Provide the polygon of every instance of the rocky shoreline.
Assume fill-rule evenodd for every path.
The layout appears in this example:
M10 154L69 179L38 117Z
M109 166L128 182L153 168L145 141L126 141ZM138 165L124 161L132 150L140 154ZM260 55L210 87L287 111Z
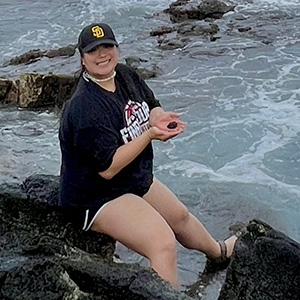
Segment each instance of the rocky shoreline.
M83 233L66 221L64 216L57 206L58 184L58 177L54 176L37 175L28 178L20 185L1 186L0 199L0 262L0 298L9 300L24 299L144 299L200 299L204 289L213 282L215 274L201 274L200 279L181 293L173 290L167 283L162 281L151 269L134 264L116 263L114 257L115 243L109 237L91 232ZM233 259L227 270L225 283L220 293L219 300L248 300L299 299L300 291L300 245L260 220L252 220L245 228L237 243ZM234 7L215 0L198 1L178 0L154 17L168 20L168 25L152 30L148 35L157 37L157 47L163 50L182 49L188 45L194 37L209 43L222 38L215 20L222 17L225 13L234 11ZM62 75L30 73L25 73L16 78L0 78L0 104L31 109L38 108L61 107L70 96L75 88L77 77L72 74ZM7 62L7 65L31 64L44 57L51 59L74 56L76 45L70 45L59 49L41 50L32 50ZM137 57L132 56L125 58L125 63L135 68L144 79L155 77L160 73L159 68L148 61ZM255 35L254 31L241 16L236 17L232 25L238 34ZM260 40L270 43L261 35ZM232 30L226 34L234 34Z
M1 219L0 230L0 299L23 299L102 299L166 299L187 300L191 298L172 289L168 283L162 281L156 273L148 268L144 268L136 264L115 263L113 257L116 243L108 236L91 231L85 232L69 223L57 205L58 201L58 176L40 175L27 178L21 185L1 186L0 199L0 215Z
M0 225L0 298L8 300L27 299L106 299L115 300L124 299L179 300L200 299L204 289L213 282L217 271L203 271L199 280L182 292L175 291L152 270L138 265L114 261L115 242L108 236L94 232L84 232L68 222L58 206L58 191L59 177L50 175L37 175L28 177L21 185L1 186L0 197L0 217L2 221ZM260 220L251 220L248 225L238 229L241 233L235 248L234 256L227 270L225 283L217 300L272 300L299 299L300 289L300 244L299 244Z

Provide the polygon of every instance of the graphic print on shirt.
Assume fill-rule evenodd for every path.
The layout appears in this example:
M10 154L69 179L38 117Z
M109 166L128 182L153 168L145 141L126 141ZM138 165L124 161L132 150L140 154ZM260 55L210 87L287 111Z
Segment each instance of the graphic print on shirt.
M124 109L124 114L125 124L124 128L120 130L123 140L125 144L129 142L139 136L145 131L149 128L149 119L150 111L148 106L146 102L138 103L140 102L135 102L129 99Z

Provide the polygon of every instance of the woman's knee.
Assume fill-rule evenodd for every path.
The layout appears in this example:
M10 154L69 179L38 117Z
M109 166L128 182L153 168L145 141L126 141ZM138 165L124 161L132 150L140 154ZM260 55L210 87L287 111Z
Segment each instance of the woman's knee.
M161 255L176 256L176 238L172 230L171 229L166 233L164 233L160 235L157 235L155 239L151 241L151 245L149 249L152 255Z
M174 215L171 221L170 225L175 232L175 233L182 228L187 224L190 218L190 214L189 211L185 205L181 205L183 206L180 206L174 214Z

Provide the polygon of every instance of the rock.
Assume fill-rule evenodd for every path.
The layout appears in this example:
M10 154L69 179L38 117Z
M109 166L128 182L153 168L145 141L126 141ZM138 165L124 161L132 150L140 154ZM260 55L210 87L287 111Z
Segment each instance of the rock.
M174 290L151 269L142 267L137 264L116 263L112 260L116 242L106 235L90 231L85 232L77 228L66 220L64 215L57 206L58 200L58 176L44 175L36 175L27 178L21 186L15 185L1 185L0 191L0 299L13 300L45 299L50 300L67 299L94 300L98 299L109 300L131 299L136 300L154 300L158 299L171 300L192 300L188 296Z
M194 2L189 2L185 3L182 5L177 5L173 8L170 7L169 13L170 15L170 19L173 23L177 23L185 21L190 19L195 20L205 19L204 18L200 13L198 6L199 3L196 1L192 1Z
M61 56L65 56L69 57L75 55L76 45L67 45L69 46L59 48L59 49L42 50L38 49L30 50L27 52L19 56L17 56L12 59L5 64L5 66L9 65L28 64L32 63L40 59L45 56L45 57L52 58Z
M23 248L32 245L32 241L36 242L46 237L51 236L55 239L65 241L73 246L90 253L97 253L106 256L112 257L114 249L114 242L106 236L91 232L85 233L79 230L67 221L63 213L57 205L58 201L58 188L59 180L57 176L43 175L36 175L26 179L22 185L18 186L1 186L0 199L0 218L1 216L0 232L5 236L9 236L7 232L14 232L13 236L18 236L16 248ZM0 245L13 250L12 246L14 238L11 245Z
M57 49L52 49L47 51L45 54L48 58L52 58L61 56L65 56L69 57L74 55L76 50L77 45L68 45L68 46Z
M230 6L225 3L221 1L215 0L203 0L198 7L200 14L204 18L220 19L224 14L229 12L230 11L234 11L235 6Z
M187 37L178 37L176 38L167 36L158 40L159 48L163 50L171 50L180 48L184 48L190 41L191 40Z
M39 175L34 176L30 176L25 179L22 185L22 189L31 200L37 203L46 203L54 207L59 205L59 176Z
M218 33L219 28L216 24L204 22L205 21L187 22L188 21L180 23L176 27L176 32L173 31L169 34L160 35L158 38L158 43L160 48L164 50L169 50L179 48L183 48L190 43L190 37L202 37L207 40L207 36L211 40L213 39L214 35Z
M300 244L280 232L275 230L270 226L262 221L258 220L252 220L247 227L247 232L242 235L236 245L233 259L227 271L227 275L218 300L279 300L298 300L300 293Z
M162 26L158 28L153 30L150 32L150 36L160 36L164 34L170 33L175 30L177 29L175 27L167 26Z
M33 62L43 57L46 52L39 49L33 49L35 50L31 50L19 56L17 56L12 59L5 64L5 66L10 65L16 65L25 63L28 64Z
M230 6L221 1L217 0L205 0L201 2L197 1L180 0L170 4L169 9L164 11L170 14L170 20L175 23L182 22L190 19L195 20L202 20L210 18L211 19L219 19L226 13L234 10L234 6Z
M147 61L149 60L142 59L138 57L134 56L128 56L130 57L126 57L125 60L126 65L131 67L140 75L142 79L146 80L152 78L157 77L157 76L160 72L159 68L155 64L151 64Z
M53 106L62 107L63 103L71 96L76 86L76 78L72 76L64 75L39 74L31 73L20 74L19 91L19 99L18 104L20 107L33 108L37 108Z
M209 24L205 22L204 24L194 23L195 22L191 22L189 23L184 23L178 28L177 32L182 35L195 35L208 36L212 36L218 33L219 29L219 27L215 24Z
M238 28L238 31L241 32L246 32L251 30L252 28L249 26L245 26L247 27L242 27Z
M5 79L1 79L0 77L0 102L2 102L5 98L5 97L10 89L11 89L12 84L11 80Z
M0 103L3 104L16 104L18 99L18 81L6 79L0 79Z
M194 40L193 37L203 37L203 42L208 41L215 41L221 37L215 35L219 32L219 28L213 21L222 17L227 12L234 10L234 6L230 6L218 0L205 0L201 2L197 1L179 0L170 4L168 9L163 12L168 13L172 22L177 24L170 26L165 26L155 29L150 32L150 36L158 36L158 44L161 49L166 50L170 50L185 47Z
M20 80L18 79L17 79L10 80L11 84L10 88L6 94L3 101L0 101L1 102L5 104L17 106L19 101L19 84Z

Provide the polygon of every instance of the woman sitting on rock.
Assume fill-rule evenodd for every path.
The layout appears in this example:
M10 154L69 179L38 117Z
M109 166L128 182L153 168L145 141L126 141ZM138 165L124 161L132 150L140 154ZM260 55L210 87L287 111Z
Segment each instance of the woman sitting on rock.
M83 70L76 91L64 107L59 134L62 156L60 194L60 202L72 220L85 230L92 230L106 234L150 260L151 267L174 287L178 287L176 244L176 239L186 248L198 250L204 253L212 260L226 260L231 256L236 238L232 237L224 242L215 241L200 222L188 210L184 204L180 202L170 189L153 176L153 159L152 140L166 141L182 133L185 125L179 118L178 114L171 112L165 112L151 90L133 69L118 63L119 54L117 41L111 28L105 23L87 25L80 34L78 44Z

